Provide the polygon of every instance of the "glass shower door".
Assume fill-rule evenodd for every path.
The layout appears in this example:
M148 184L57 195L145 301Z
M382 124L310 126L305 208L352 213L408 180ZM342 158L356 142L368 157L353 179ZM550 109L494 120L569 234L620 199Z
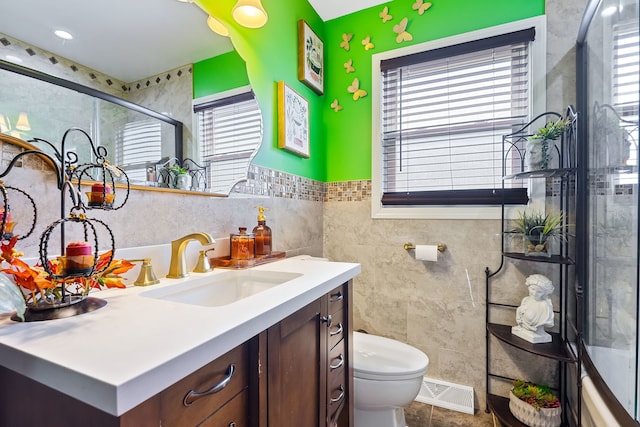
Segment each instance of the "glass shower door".
M638 155L639 61L638 0L603 0L596 11L588 31L586 42L587 76L586 110L588 145L587 181L588 185L587 240L587 282L585 288L585 313L584 338L587 354L610 390L633 418L638 419L637 359L638 351L638 190Z

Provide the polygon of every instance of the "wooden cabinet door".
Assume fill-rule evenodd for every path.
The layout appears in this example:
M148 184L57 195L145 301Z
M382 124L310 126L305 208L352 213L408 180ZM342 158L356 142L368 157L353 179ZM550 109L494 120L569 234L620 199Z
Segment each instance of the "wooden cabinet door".
M326 408L326 358L326 326L321 326L322 306L323 298L312 303L268 329L268 418L269 426L302 426L309 427L320 426L325 415L321 408Z

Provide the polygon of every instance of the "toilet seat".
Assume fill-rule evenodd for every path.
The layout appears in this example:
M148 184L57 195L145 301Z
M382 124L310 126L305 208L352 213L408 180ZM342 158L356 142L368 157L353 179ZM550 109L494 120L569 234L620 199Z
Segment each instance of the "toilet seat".
M354 376L358 378L382 381L390 381L408 379L419 377L425 374L429 361L428 356L421 351L407 344L391 339L379 336L366 334L354 331L353 335L354 343Z

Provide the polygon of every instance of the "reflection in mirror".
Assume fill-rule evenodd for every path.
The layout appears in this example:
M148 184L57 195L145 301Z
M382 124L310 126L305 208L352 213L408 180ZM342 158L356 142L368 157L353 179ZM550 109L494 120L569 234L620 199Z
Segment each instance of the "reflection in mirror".
M196 116L200 158L209 172L207 179L208 186L214 192L228 194L236 183L246 180L248 167L260 144L263 134L262 117L258 103L250 87L243 87L214 95L194 100L194 110Z
M125 170L132 184L156 186L148 171L170 158L180 158L182 154L182 123L171 118L106 93L9 63L0 60L0 91L3 95L0 105L0 121L2 133L25 139L35 137L49 142L57 148L61 137L68 128L77 127L87 131L96 145L102 145L108 150L110 162ZM84 139L75 135L67 140L66 151L76 153L79 163L90 163L94 161L94 154ZM40 149L54 156L54 150L45 143L33 143Z
M214 110L193 112L193 105L218 101L242 92L251 93L244 62L234 51L194 64L189 64L161 75L130 83L119 82L89 69L0 33L0 53L21 57L30 69L0 59L0 132L27 140L37 137L57 144L68 127L79 127L87 131L95 142L106 147L111 161L126 170L132 184L167 189L182 189L228 195L234 184L246 180L249 164L262 141L262 116L255 96L237 104L228 112L218 112L219 104ZM67 146L79 156L81 161L91 161L91 154L83 142L68 140ZM134 105L134 109L121 109L108 100L121 99L125 105ZM29 122L29 130L23 130L19 119L24 112ZM37 78L6 69L10 68L30 70ZM186 170L192 184L186 187L182 176ZM80 93L75 86L89 89L89 95ZM200 98L194 104L192 88ZM106 94L106 100L96 97L94 93ZM39 148L50 153L45 144L38 144ZM201 77L195 82L197 68ZM178 137L184 138L183 147ZM64 88L69 83L73 89Z

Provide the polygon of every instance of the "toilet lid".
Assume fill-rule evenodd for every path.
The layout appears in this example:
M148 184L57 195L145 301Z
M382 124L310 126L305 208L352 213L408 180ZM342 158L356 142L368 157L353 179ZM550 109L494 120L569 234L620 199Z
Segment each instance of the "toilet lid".
M416 348L404 343L384 337L356 332L353 332L354 344L354 376L360 378L380 380L408 379L424 375L428 366L429 360L426 354Z

